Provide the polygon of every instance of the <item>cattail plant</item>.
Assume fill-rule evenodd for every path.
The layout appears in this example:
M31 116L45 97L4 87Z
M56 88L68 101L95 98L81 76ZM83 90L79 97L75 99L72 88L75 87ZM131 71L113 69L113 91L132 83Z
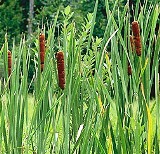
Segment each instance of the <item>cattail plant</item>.
M137 21L133 21L132 24L133 39L136 52L138 56L141 56L141 52L142 48L141 44L140 33L139 25Z
M12 59L11 51L8 50L8 76L10 76L11 75L11 71Z
M44 68L44 64L45 52L45 35L42 33L41 32L39 36L40 48L40 60L41 72L42 72Z
M57 62L58 76L59 83L59 87L62 89L64 89L65 85L65 77L64 62L64 53L62 51L58 51L60 52L57 52L56 56Z

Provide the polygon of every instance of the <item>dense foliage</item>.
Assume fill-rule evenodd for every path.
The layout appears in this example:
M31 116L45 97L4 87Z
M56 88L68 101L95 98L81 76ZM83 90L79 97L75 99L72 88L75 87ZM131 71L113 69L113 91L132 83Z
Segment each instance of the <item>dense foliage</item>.
M21 33L26 33L27 36L28 21L29 19L29 2L25 0L2 0L0 3L0 10L1 14L0 19L0 30L1 28L0 35L2 36L0 40L0 45L1 47L4 42L4 36L7 31L8 35L9 41L12 45L12 41L14 37L18 43ZM93 0L92 1L88 0L71 0L73 1L67 0L55 0L57 1L51 0L34 0L34 9L33 32L37 29L37 25L43 26L42 25L42 24L46 24L48 22L53 22L53 19L58 9L63 10L65 6L70 5L72 10L74 13L74 20L79 23L81 23L84 18L87 14L89 12L93 12L94 4L95 6L95 1ZM98 5L98 9L95 28L94 31L94 35L97 36L101 37L103 36L107 21L107 15L105 5L105 0L101 0ZM119 10L123 10L124 6L127 2L127 0L122 0L118 1ZM111 9L112 10L113 9L114 1L109 1ZM62 22L63 18L60 14L58 22ZM132 1L134 7L135 7L136 1ZM142 0L141 1L141 5L143 5L144 1ZM149 0L150 3L154 1L150 0ZM115 13L118 14L118 12Z
M0 46L1 46L3 42L4 44L4 39L5 33L8 33L8 37L9 39L13 39L15 37L16 41L19 37L20 39L20 35L23 31L22 26L21 24L23 19L22 18L22 9L23 8L19 7L19 3L17 3L17 0L11 0L13 1L7 0L6 1L0 4L0 35L1 37L0 42ZM11 42L14 40L10 41Z
M3 36L0 40L0 47L4 42L4 36L6 32L8 32L9 40L12 44L12 42L11 38L16 38L17 42L19 42L17 38L20 38L20 35L22 32L27 34L27 28L29 17L29 2L24 0L16 0L10 1L12 0L8 0L6 1L2 1L0 4L0 10L1 14L0 19L0 27L1 31L0 35ZM46 24L48 22L52 22L57 11L59 9L61 10L68 5L70 5L73 12L75 12L74 15L74 20L79 23L84 19L88 12L93 12L94 4L95 6L95 1L88 1L84 0L74 1L63 0L65 1L59 0L54 1L46 0L39 0L41 1L35 0L34 3L34 18L33 22L34 28L33 26L34 32L37 28L37 24L38 25L42 26L42 24ZM101 1L100 1L98 5L98 9L96 21L96 26L94 34L96 35L103 36L103 33L105 28L106 22L106 18L105 5L103 0ZM62 22L63 16L62 18L62 13L59 17L59 22Z

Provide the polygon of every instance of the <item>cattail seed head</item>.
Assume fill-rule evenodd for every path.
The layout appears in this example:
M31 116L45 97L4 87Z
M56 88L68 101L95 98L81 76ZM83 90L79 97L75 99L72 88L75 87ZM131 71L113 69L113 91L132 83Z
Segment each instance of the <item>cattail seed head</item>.
M128 75L132 75L132 71L130 63L128 61Z
M137 21L133 21L132 24L132 28L133 36L136 37L140 37L140 32L139 25Z
M40 58L41 64L44 64L45 52L40 52Z
M141 56L141 47L142 49L141 45L141 41L140 37L135 37L134 39L135 49L138 56Z
M39 40L41 42L45 41L45 35L42 33L40 33Z
M39 38L40 52L40 58L41 72L42 72L44 68L44 64L45 54L45 35L41 33L40 32Z
M40 65L41 71L42 72L44 68L44 64L42 64Z
M132 27L133 37L135 49L138 56L141 56L142 45L141 44L140 32L139 25L137 21L133 21L132 23Z
M134 41L132 36L130 34L130 43L132 51L134 51Z
M66 88L65 87L65 75L64 60L64 55L62 51L58 51L60 52L57 52L56 56L57 62L58 76L59 87L62 89Z
M8 75L9 77L11 73L12 61L11 51L8 50Z

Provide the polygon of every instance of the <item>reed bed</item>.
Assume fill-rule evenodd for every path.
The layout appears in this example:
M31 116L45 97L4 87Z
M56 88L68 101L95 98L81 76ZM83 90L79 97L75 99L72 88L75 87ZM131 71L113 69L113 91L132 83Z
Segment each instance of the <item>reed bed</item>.
M43 32L39 40L40 29L38 30L37 37L34 42L35 47L29 47L24 36L21 40L18 48L13 44L12 48L8 49L7 35L5 41L0 53L2 57L4 65L4 85L0 92L0 149L1 153L12 154L47 154L52 153L69 154L88 154L92 153L97 154L123 154L160 153L160 122L159 117L160 113L159 80L160 31L155 30L160 12L160 7L157 0L154 5L148 6L147 0L143 6L139 6L139 1L136 2L136 6L134 18L134 22L139 25L138 36L132 31L132 24L130 20L130 10L128 2L124 7L123 12L118 11L118 0L115 1L114 7L112 11L107 0L105 1L107 17L107 23L103 38L93 37L93 32L95 23L98 1L96 0L95 5L94 12L87 15L81 28L77 29L76 24L72 19L73 14L68 6L63 12L64 17L61 34L58 37L59 42L55 37L55 29L57 25L57 20L60 12L58 10L52 25L44 26ZM35 72L31 82L34 86L33 94L29 94L29 89L30 83L27 82L29 67L32 61L34 61ZM11 64L8 57L8 50L11 50L12 60ZM151 90L154 83L154 97L152 101ZM130 35L133 35L133 42L130 41ZM44 33L46 41L41 39ZM31 52L34 52L34 57L31 57ZM11 67L11 72L7 70ZM138 40L139 44L134 43ZM135 53L138 48L138 54Z

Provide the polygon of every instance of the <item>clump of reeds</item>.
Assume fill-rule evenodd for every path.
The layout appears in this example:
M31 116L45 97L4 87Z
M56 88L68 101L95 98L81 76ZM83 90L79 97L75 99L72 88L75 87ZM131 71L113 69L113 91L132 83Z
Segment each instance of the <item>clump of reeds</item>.
M65 85L65 76L64 61L64 53L62 51L58 51L60 52L57 52L56 56L57 62L58 76L59 83L59 87L62 89L64 89Z
M40 52L40 59L41 73L43 71L44 67L45 51L45 35L42 33L40 33L39 38Z

